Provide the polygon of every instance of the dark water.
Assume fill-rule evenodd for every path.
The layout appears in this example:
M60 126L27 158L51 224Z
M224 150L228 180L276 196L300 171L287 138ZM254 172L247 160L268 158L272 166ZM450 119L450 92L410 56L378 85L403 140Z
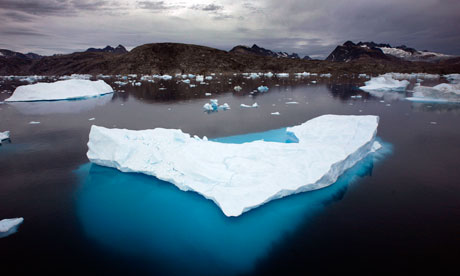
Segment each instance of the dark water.
M175 80L146 83L139 87L128 85L118 89L126 91L94 99L79 101L0 104L0 131L10 130L12 141L0 147L0 218L23 216L25 220L16 234L0 239L0 264L2 275L35 273L70 274L226 275L239 274L253 275L320 274L354 272L361 274L395 273L442 274L451 269L457 270L460 253L460 140L460 105L410 103L398 94L391 94L382 99L357 90L363 80L349 78L315 79L319 83L313 84L310 79L263 79L252 80L236 77L215 76L209 85L188 86ZM262 137L275 140L279 137L275 130L259 136L244 134L274 130L298 124L320 115L331 114L371 114L380 116L378 135L384 145L384 151L361 162L328 188L275 201L235 218L228 218L211 202L194 193L181 192L172 185L144 175L123 173L88 163L86 154L89 129L92 124L118 128L141 129L160 127L181 129L185 132L211 138L234 136L219 140L225 142L241 142ZM227 102L233 109L207 114L200 109L211 98L217 98L221 104ZM268 93L248 95L261 84L271 87ZM242 109L238 105L255 103L260 104L258 109ZM0 92L18 83L6 81L1 84ZM235 84L244 87L242 92L231 92ZM8 93L0 93L0 100L8 97ZM280 112L280 116L269 115L273 112ZM293 105L284 104L293 101L300 103ZM349 98L360 94L363 98ZM28 124L37 120L41 124Z

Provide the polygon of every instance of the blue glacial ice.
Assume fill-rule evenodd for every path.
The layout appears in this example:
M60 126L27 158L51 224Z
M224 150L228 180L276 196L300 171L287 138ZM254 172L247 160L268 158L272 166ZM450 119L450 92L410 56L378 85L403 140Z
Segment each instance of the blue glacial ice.
M323 115L300 125L288 128L287 132L298 139L298 143L285 143L256 141L240 144L227 144L193 137L179 130L158 128L151 130L134 131L123 129L110 129L93 125L90 131L87 156L91 162L99 165L116 168L123 172L134 172L143 173L174 184L183 191L195 191L218 205L226 216L238 216L247 211L255 208L275 199L302 192L320 189L333 184L339 176L378 147L378 143L374 141L379 120L378 116L357 116Z

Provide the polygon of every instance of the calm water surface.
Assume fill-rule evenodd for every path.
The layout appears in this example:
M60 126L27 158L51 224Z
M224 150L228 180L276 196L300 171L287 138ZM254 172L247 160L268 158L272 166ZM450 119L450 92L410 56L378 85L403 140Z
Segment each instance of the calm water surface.
M117 93L89 100L0 104L0 131L10 130L12 141L0 147L0 218L23 216L25 220L16 234L0 239L0 266L5 275L44 272L55 274L168 275L253 275L320 274L353 272L368 274L391 272L426 273L431 272L442 274L450 269L458 270L458 260L460 256L460 105L413 103L404 100L404 94L396 93L374 96L356 89L365 80L351 78L249 79L234 77L215 76L213 80L195 87L174 80L117 87ZM385 147L382 151L363 160L328 188L277 200L235 218L227 218L213 203L194 193L180 191L172 185L144 175L122 173L112 169L90 164L86 157L89 130L92 124L128 129L179 128L186 132L226 142L240 143L260 138L284 143L283 128L301 123L324 114L380 115L378 135ZM208 113L202 112L202 106L211 98L217 98L221 104L229 103L231 110ZM249 93L261 84L271 88L267 93ZM12 89L18 82L3 81L0 91ZM241 103L249 104L259 103L258 109L244 109L239 107ZM242 92L232 92L235 85L243 86ZM8 92L0 93L0 101L9 96ZM271 112L280 112L280 116L273 116ZM34 120L41 124L28 124Z

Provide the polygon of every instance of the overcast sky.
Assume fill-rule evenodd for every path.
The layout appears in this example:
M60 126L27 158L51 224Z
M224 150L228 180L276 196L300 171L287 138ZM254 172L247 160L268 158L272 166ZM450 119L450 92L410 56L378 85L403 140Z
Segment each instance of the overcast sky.
M227 50L238 44L249 45L255 44L272 50L294 52L315 57L325 57L338 45L347 40L385 42L395 46L403 44L422 50L426 49L444 53L460 55L460 0L270 0L258 1L236 0L217 0L213 1L199 0L131 0L0 0L0 47L22 52L34 52L42 54L67 53L84 50L89 47L115 46L121 44L129 49L142 44L154 42L183 42L209 46Z

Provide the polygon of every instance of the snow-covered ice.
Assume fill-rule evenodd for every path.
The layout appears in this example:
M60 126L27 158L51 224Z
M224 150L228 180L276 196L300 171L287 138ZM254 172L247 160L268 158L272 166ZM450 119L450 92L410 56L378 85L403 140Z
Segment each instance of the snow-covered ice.
M0 238L5 237L16 232L18 227L24 220L21 216L20 218L4 219L0 220Z
M360 89L366 91L401 91L401 92L405 91L407 86L409 85L409 81L405 80L400 80L394 79L391 75L385 74L386 75L381 75L377 77L373 77L368 81L365 82L365 86L361 86Z
M123 129L109 129L93 125L90 131L87 156L91 162L104 166L113 167L125 172L135 172L147 174L172 183L184 191L194 191L215 202L227 216L238 216L247 211L275 199L297 193L319 189L333 184L342 173L372 152L379 119L377 116L356 116L324 115L293 127L287 128L287 135L297 138L298 143L284 143L257 141L240 144L229 144L203 140L185 133L180 130L158 128L151 130L136 131Z
M28 85L18 86L11 97L4 100L7 102L40 101L66 100L73 99L80 99L94 97L109 93L113 93L113 88L102 80L95 81L75 79L68 79L70 80L57 81L53 83L39 83Z

